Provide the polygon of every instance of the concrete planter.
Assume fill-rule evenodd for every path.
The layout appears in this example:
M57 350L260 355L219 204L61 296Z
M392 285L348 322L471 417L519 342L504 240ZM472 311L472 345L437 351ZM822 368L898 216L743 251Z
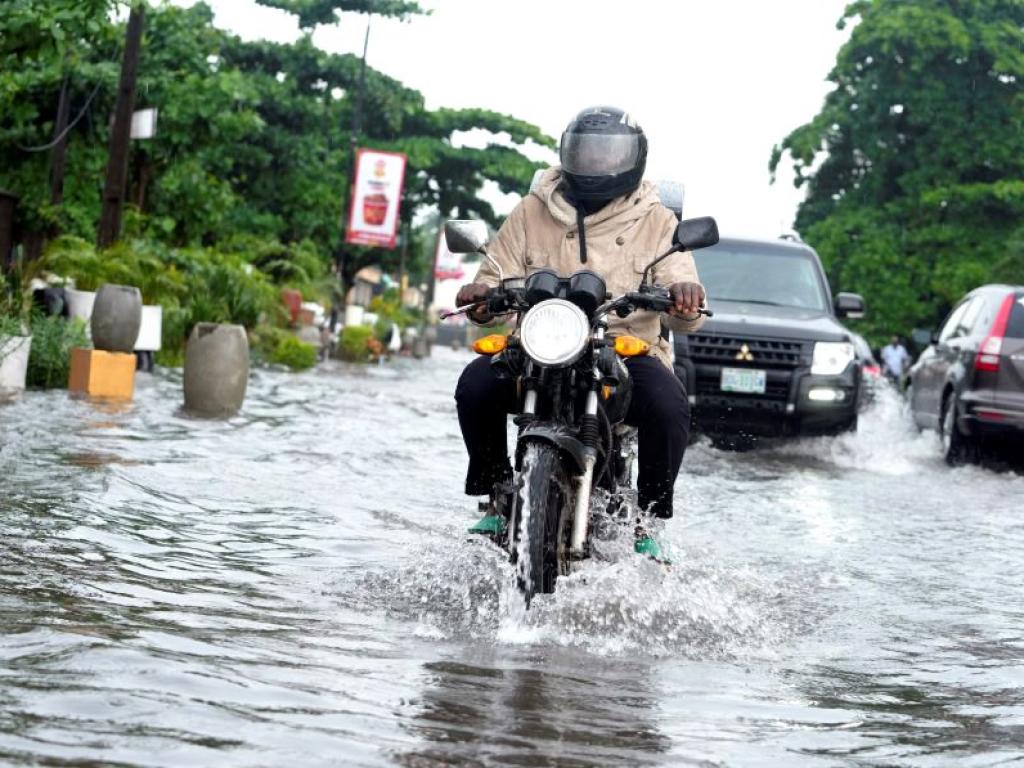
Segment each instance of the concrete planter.
M148 351L152 352L159 351L162 347L162 306L158 305L142 305L140 329L134 347L136 351Z
M93 343L96 349L115 352L133 352L141 325L142 307L142 298L139 289L135 287L110 284L104 284L98 289L93 309L91 323L91 332Z
M352 305L346 306L344 316L344 326L353 326L363 324L364 313L364 309L361 305Z
M87 324L90 322L96 296L96 292L78 290L69 288L65 288L65 295L67 302L69 317L83 320Z
M9 336L0 338L0 394L24 391L26 384L26 377L31 346L31 336Z
M249 350L247 337L243 326L225 324L199 323L193 329L186 347L184 377L185 410L192 414L205 417L227 417L237 412L243 404L249 373Z

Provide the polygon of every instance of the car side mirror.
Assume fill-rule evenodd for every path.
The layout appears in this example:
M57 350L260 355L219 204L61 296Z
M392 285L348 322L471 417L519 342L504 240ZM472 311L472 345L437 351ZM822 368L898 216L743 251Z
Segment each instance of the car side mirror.
M911 334L911 339L915 345L921 349L937 342L937 335L935 330L926 328L914 328Z
M673 246L679 246L679 250L690 251L715 245L719 242L719 234L716 221L713 217L700 217L681 221L678 225L673 236Z
M836 295L834 304L837 316L845 318L856 319L864 318L865 313L865 303L863 298L859 294L842 292Z
M486 245L489 241L489 235L487 227L483 221L475 220L447 220L444 229L446 243L448 250L455 254L483 253Z

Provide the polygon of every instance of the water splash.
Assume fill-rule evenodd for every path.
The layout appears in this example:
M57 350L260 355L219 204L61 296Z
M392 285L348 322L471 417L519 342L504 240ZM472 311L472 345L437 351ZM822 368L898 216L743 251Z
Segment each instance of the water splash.
M414 623L421 635L511 645L553 645L582 648L601 655L670 655L711 660L771 652L771 648L795 630L785 596L807 591L769 579L750 568L723 566L708 552L677 550L678 564L666 567L632 553L632 531L624 527L618 535L602 543L601 558L584 561L574 573L559 579L554 595L537 595L527 611L516 584L516 571L501 551L481 539L469 541L451 529L413 554L409 565L364 576L354 584L336 588L361 608L382 610L392 619Z
M873 402L860 414L858 430L834 436L789 440L767 445L768 456L799 457L810 462L823 462L837 469L851 469L893 476L899 476L919 472L923 466L934 466L939 459L938 438L934 433L921 431L914 425L907 402L899 392L885 381L876 385Z

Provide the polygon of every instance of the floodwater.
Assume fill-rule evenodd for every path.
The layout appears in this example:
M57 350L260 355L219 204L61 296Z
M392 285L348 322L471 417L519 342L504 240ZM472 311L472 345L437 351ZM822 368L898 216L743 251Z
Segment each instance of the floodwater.
M723 454L700 442L689 450L677 490L677 514L662 534L677 562L670 570L633 555L625 537L525 613L514 592L512 572L497 553L461 533L474 518L473 503L460 495L464 457L450 393L466 355L437 349L433 359L363 369L329 364L303 376L256 370L243 414L222 423L181 418L180 373L141 377L134 406L107 410L56 393L31 393L0 410L0 762L6 765L273 766L687 766L982 766L1024 758L1024 477L980 468L949 469L939 462L935 438L913 432L895 396L884 395L854 436L802 441L746 454Z

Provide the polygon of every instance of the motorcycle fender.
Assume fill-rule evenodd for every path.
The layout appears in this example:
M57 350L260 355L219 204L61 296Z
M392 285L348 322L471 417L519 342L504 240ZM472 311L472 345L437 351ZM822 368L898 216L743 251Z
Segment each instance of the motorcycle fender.
M527 426L519 434L519 445L529 442L545 442L555 446L564 454L571 458L578 473L582 474L585 470L586 465L585 448L582 442L576 437L575 433L560 425L546 424L542 423Z

